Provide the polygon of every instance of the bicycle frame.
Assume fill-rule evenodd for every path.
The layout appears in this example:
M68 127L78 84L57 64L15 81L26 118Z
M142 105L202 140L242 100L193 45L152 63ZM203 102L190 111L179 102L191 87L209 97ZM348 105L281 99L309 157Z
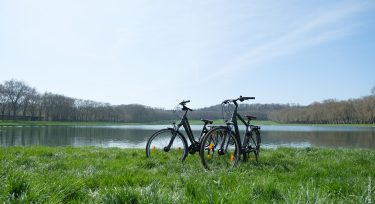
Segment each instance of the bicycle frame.
M260 135L258 131L260 129L258 126L250 125L251 121L257 117L249 115L242 117L238 112L238 101L242 102L246 100L255 99L255 97L240 97L236 99L227 99L222 102L223 119L225 120L226 125L222 125L212 128L207 134L203 136L203 140L201 140L200 153L200 157L203 164L206 169L227 168L231 168L236 166L243 155L243 160L245 161L249 158L250 152L254 152L256 160L258 161L260 139ZM241 135L238 124L242 122L246 127L246 131L240 131L245 133L242 141ZM234 109L226 106L228 105L235 105ZM254 134L256 137L256 142L253 138ZM230 118L226 118L229 114Z
M250 124L250 120L249 120L246 122L238 112L237 109L238 109L238 105L236 101L232 101L235 106L235 108L231 117L230 122L231 123L232 123L234 127L234 131L236 139L239 141L239 148L242 154L244 150L243 150L242 146L245 141L246 135L247 135L249 131L249 127L253 126L251 125ZM246 129L244 135L242 143L241 141L241 137L237 120L239 119L246 127ZM232 133L232 128L230 124L227 124L228 129L231 130Z
M169 150L174 141L175 138L177 134L177 132L179 132L183 135L180 131L181 126L183 127L188 137L188 138L192 145L199 145L199 141L197 141L194 137L193 131L191 129L189 122L187 118L187 114L189 110L187 107L183 106L183 109L185 112L178 125L176 127L175 123L173 123L174 127L173 126L174 133L173 131L173 136L167 147L165 147L167 151L168 150ZM204 134L208 132L207 125L207 123L205 123L201 131L199 139L200 138L204 135Z

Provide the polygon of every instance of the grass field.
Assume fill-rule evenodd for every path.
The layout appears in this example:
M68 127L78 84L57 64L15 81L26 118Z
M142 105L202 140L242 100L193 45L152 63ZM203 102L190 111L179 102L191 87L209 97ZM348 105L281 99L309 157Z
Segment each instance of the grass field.
M197 155L189 155L184 164L165 161L161 163L156 163L145 158L144 150L138 149L99 148L89 147L82 148L62 147L53 148L47 147L1 147L0 152L0 203L15 202L40 203L253 203L281 203L368 203L370 199L375 200L375 150L329 149L310 148L304 149L281 148L277 149L262 149L260 165L252 161L245 163L240 163L236 169L229 171L204 171Z

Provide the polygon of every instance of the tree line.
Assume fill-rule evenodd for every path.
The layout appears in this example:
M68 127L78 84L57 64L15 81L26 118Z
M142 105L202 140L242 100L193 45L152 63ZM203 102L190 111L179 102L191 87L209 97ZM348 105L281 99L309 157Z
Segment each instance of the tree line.
M278 110L288 107L288 105L280 104L239 104L238 111L241 115L249 115L256 116L258 120L269 120L269 119L268 115L272 112ZM195 119L207 118L208 119L229 119L230 116L234 107L230 105L229 104L230 107L225 106L223 112L223 106L219 104L212 106L198 109L189 114L190 118Z
M159 108L154 108L138 104L122 105L116 105L88 100L78 99L48 92L40 93L34 88L21 81L13 80L9 80L0 85L0 120L34 120L57 121L98 122L147 122L171 120L176 120L176 112ZM238 110L243 115L247 114L256 116L259 120L270 120L287 123L317 123L321 124L334 123L338 124L357 123L375 123L375 86L372 90L372 95L358 99L353 99L344 101L328 100L321 102L317 102L307 106L303 106L286 104L240 104ZM223 114L221 104L203 108L195 110L189 114L189 119L221 119L224 117L228 120L228 115Z
M40 93L22 81L10 80L0 84L0 119L6 120L34 120L57 121L80 121L113 122L147 122L159 120L166 120L171 118L172 112L166 110L154 108L136 104L128 105L112 105L108 103L104 103L88 100L77 99L58 94L46 92L47 93Z
M306 106L291 106L280 110L274 111L269 114L269 119L275 121L286 123L299 123L322 124L375 124L375 94L373 95L364 97L360 99L343 100L343 101L334 100L332 99L321 102L316 102L310 105Z
M177 120L179 110L175 111L158 108L154 108L138 104L122 105L112 105L108 103L104 103L88 100L77 99L58 94L48 92L44 93L40 93L34 88L21 81L13 80L9 80L0 85L0 119L17 120L34 120L57 121L69 121L88 122L92 121L99 122L148 122L168 120ZM272 104L241 104L239 108L241 113L256 115L258 119L267 120L270 112L284 108L286 105ZM200 119L204 118L211 119L222 119L222 109L220 105L213 106L199 109L189 113L189 119Z

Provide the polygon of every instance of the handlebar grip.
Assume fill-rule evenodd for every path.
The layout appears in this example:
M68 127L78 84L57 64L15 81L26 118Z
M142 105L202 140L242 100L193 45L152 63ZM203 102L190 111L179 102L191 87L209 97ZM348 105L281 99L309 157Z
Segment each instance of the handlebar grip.
M245 100L255 99L255 97L241 97Z
M237 100L241 101L242 102L246 100L253 99L255 99L255 97L246 97L240 96Z
M221 103L224 104L230 103L228 102L231 100L225 100Z
M185 102L185 100L179 103L181 105L185 105L185 104L190 102L190 100L186 100Z

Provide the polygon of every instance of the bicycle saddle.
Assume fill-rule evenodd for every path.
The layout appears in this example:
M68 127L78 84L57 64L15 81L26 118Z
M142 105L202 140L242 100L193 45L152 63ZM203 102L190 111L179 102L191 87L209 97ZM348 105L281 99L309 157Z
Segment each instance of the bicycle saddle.
M256 119L256 117L255 116L247 115L245 117L250 120Z
M214 122L211 120L205 119L201 119L201 121L202 121L206 124L212 124Z

